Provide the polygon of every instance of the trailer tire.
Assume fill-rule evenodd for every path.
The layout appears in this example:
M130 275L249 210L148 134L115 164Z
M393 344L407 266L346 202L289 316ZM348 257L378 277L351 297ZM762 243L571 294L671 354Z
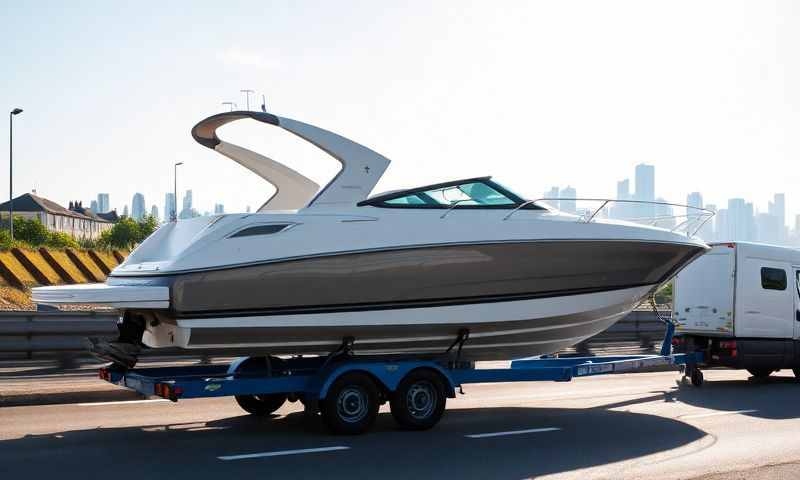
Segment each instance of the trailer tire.
M319 401L319 409L325 425L335 434L354 435L366 432L374 423L377 417L380 403L378 387L369 375L359 372L350 372L344 374L334 381L324 398Z
M768 368L750 368L746 370L754 377L758 379L764 379L770 376L775 370Z
M412 430L426 430L431 428L439 422L445 411L447 397L445 387L441 375L431 370L414 370L405 376L391 396L390 400L391 412L395 420L401 428Z
M287 394L266 394L264 395L243 395L235 396L235 399L239 406L248 413L258 416L265 416L271 414L279 409L284 404L287 399Z
M703 374L701 370L696 367L692 369L691 377L690 377L692 385L696 387L701 387L704 382L704 378Z

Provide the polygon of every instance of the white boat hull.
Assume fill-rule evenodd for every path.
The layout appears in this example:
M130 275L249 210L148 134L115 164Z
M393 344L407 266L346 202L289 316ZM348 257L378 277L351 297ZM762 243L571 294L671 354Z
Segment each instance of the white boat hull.
M176 324L162 323L147 327L142 341L151 348L178 347L188 349L224 349L245 354L326 354L337 348L345 337L354 337L354 352L358 354L442 354L457 338L459 331L469 330L469 340L463 345L462 358L469 360L505 359L554 353L603 331L630 312L653 289L653 285L609 291L557 297L436 307L305 314L181 319Z

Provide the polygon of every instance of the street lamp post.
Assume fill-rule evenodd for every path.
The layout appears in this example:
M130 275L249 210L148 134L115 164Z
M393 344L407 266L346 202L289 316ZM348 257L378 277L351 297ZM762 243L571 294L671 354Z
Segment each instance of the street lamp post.
M9 209L10 231L10 237L13 242L14 237L13 214L13 117L23 112L23 110L19 108L14 108L9 115L10 128L9 131L9 166L10 170L9 183Z
M250 111L249 102L249 98L251 93L254 93L254 90L246 89L244 89L239 91L246 94L246 107L247 111Z
M177 222L178 218L177 207L177 167L184 164L182 162L178 162L174 164L174 195L173 204L172 221Z

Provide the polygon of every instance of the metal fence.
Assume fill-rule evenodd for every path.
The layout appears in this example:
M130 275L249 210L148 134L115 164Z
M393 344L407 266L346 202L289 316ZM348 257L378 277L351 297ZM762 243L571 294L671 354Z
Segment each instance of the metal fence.
M21 312L0 312L0 358L13 359L59 358L67 360L88 354L85 341L86 337L115 338L117 334L116 322L119 315L113 312L69 312L61 311L45 312L25 311ZM665 326L651 310L637 310L605 331L577 345L566 353L575 352L585 354L614 351L637 352L655 351L665 332ZM187 351L178 349L157 349L158 356L187 356ZM192 352L194 356L225 354L219 351ZM661 316L669 316L670 312L666 311Z

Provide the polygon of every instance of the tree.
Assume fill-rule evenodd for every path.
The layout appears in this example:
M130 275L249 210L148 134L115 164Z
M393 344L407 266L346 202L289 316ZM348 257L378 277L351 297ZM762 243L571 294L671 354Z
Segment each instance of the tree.
M154 232L158 227L158 223L154 217L148 215L138 222L128 217L123 217L109 230L102 233L99 243L107 247L129 249L142 242Z
M45 227L38 218L28 219L16 216L14 217L14 232L15 240L26 243L34 247L42 246L47 244L50 237L49 233Z

